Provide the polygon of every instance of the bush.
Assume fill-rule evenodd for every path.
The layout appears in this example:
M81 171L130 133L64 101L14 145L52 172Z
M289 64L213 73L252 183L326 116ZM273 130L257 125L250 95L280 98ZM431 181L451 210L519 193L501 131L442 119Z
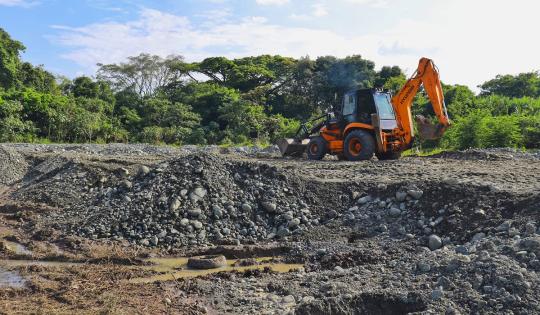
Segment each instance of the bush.
M521 124L521 118L517 116L492 116L484 112L477 112L466 117L463 117L455 121L443 138L441 142L444 147L452 149L482 148L505 147L522 147L525 143L525 136Z
M478 135L477 135L480 148L509 147L514 147L514 148L523 146L523 135L520 129L518 117L512 116L486 116L481 121L478 131Z

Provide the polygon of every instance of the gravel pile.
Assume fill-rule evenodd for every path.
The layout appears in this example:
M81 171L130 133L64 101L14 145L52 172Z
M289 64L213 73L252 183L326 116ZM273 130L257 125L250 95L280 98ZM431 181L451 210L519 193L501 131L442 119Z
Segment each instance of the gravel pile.
M130 156L170 156L197 153L202 153L231 154L258 157L277 157L281 155L278 146L271 146L263 148L258 146L222 147L215 145L198 146L194 145L187 145L179 147L167 146L158 146L146 144L103 144L37 144L15 143L13 144L3 144L1 148L8 149L13 152L17 151L30 154L41 153L54 153L58 154L71 153L102 156L119 156L123 155Z
M125 239L146 246L177 246L229 241L235 243L283 237L301 233L307 227L320 224L318 219L313 216L301 193L297 191L295 181L288 178L275 168L265 164L237 161L229 161L212 154L196 154L170 160L153 168L141 166L134 175L122 168L107 176L92 174L74 166L64 166L64 174L57 173L55 183L47 182L49 195L77 193L79 198L67 198L81 201L48 218L52 222L70 222L56 225L68 232L91 238L110 238L120 240ZM35 191L24 191L25 196L36 196ZM82 192L75 187L83 187ZM57 187L55 193L52 187Z
M0 185L9 185L15 182L20 180L25 174L28 168L28 165L24 157L16 151L8 147L0 146Z

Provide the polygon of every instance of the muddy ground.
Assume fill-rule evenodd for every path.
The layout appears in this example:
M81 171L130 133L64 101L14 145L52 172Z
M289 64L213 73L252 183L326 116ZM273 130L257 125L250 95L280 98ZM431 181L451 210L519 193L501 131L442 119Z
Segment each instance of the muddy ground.
M540 155L503 149L449 152L429 157L409 157L396 161L343 162L330 159L318 162L277 158L276 150L201 148L173 148L138 145L44 145L0 144L0 314L402 314L540 314ZM225 255L230 266L203 272L186 267L187 256Z

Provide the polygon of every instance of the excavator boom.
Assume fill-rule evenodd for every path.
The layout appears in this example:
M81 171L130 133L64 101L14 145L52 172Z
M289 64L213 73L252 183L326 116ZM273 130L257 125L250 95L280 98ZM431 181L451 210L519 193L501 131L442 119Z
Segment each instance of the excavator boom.
M423 85L432 105L439 122L439 125L432 125L429 120L422 116L415 116L420 136L425 139L435 139L440 138L450 123L444 101L444 97L438 71L432 60L427 58L421 58L419 62L418 68L411 78L407 81L403 88L393 97L391 102L395 112L399 129L396 133L402 137L406 146L410 145L414 137L414 130L412 120L411 108L413 103L413 100L421 85Z

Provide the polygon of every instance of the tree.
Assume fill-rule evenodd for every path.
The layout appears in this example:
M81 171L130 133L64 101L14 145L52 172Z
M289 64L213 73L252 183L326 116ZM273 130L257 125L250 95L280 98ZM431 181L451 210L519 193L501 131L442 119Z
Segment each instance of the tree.
M24 86L28 87L40 92L56 94L59 90L57 85L55 76L49 72L45 70L40 66L35 67L28 62L24 62L20 64L19 69L17 75L18 82Z
M182 56L171 56L164 58L155 55L141 54L139 56L129 57L128 62L124 63L103 65L99 63L98 79L109 81L117 91L129 89L143 97L149 96L153 95L155 91L172 83L181 80L186 74L186 67Z
M17 76L19 69L20 64L20 60L19 53L25 50L25 46L20 42L12 39L8 33L4 29L0 28L0 86L6 90L14 86L17 82Z
M406 80L405 75L399 66L383 66L379 72L377 72L374 82L374 87L379 88L385 87L385 86L390 79L394 78L398 78L401 80Z
M488 81L479 86L481 89L481 95L491 95L495 94L510 97L540 97L540 72L529 72L527 73L521 73L515 76L509 75L497 75L496 78Z
M315 66L314 89L319 108L324 109L331 107L337 107L339 103L338 99L347 91L351 89L362 88L368 88L373 86L373 82L376 74L374 70L374 62L364 59L359 55L354 55L341 59L331 56L319 57L315 62Z
M23 105L18 101L9 100L5 101L0 98L0 141L18 141L29 140L35 133L35 129L31 121L24 121L22 117Z

